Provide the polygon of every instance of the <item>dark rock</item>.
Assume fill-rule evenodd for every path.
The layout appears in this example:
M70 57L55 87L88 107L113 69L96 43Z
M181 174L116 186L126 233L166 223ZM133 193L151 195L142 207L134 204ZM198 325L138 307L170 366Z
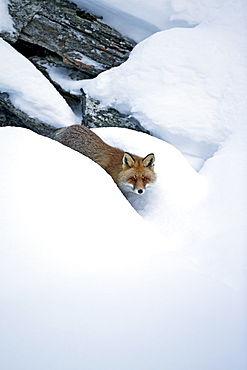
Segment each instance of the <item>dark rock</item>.
M138 120L133 117L129 115L123 114L116 110L112 108L104 109L100 106L100 102L92 98L87 96L86 99L86 105L84 115L84 123L87 127L91 128L102 127L119 127L131 129L143 132L150 133L142 127Z

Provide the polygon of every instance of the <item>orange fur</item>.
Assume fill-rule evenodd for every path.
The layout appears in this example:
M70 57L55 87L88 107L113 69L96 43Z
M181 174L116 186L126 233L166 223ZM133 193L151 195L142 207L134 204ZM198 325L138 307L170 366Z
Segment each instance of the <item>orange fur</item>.
M88 157L101 166L113 179L117 185L123 192L132 191L140 194L144 193L145 189L148 185L156 180L156 176L154 170L154 155L150 154L144 158L124 152L124 151L106 144L101 138L85 126L77 125L72 125L55 131L52 138L69 147L79 152Z

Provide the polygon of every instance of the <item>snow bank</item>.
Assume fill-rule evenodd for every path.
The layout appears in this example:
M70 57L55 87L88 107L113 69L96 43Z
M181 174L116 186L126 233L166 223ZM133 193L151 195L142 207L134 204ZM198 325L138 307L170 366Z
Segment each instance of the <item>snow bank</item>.
M100 168L85 157L57 143L21 128L0 128L0 142L1 168L0 174L1 234L0 290L1 298L0 314L1 320L1 368L13 370L20 365L26 369L58 368L64 370L117 368L123 370L131 368L140 369L185 369L244 369L246 364L245 345L244 306L239 293L223 284L216 278L212 279L198 271L195 265L175 249L170 251L175 246L169 238L163 238L138 216L119 191L109 176ZM186 160L168 144L163 143L165 152L173 158L173 165ZM147 146L148 136L142 134L143 148ZM120 136L125 137L123 131Z
M184 26L188 23L178 20L170 21L170 17L174 13L171 8L170 0L156 0L155 2L151 2L148 0L143 0L141 6L138 0L125 1L115 0L75 0L74 2L81 8L98 15L103 16L103 20L101 20L117 30L125 36L128 37L136 42L139 42L157 32L161 30L182 25Z
M11 102L17 107L22 110L30 116L38 119L53 126L58 127L79 123L79 119L74 114L65 101L57 91L43 75L43 74L36 69L35 66L19 53L11 47L8 43L1 39L0 40L0 48L1 52L0 65L0 91L9 93Z
M8 0L2 0L0 3L0 32L8 32L12 33L14 30L12 19L8 11Z
M247 253L246 249L247 237L246 229L247 209L247 196L246 192L247 184L246 160L247 156L246 141L247 134L245 129L239 130L229 139L224 147L212 158L208 160L199 174L193 169L178 150L172 146L162 141L147 135L122 129L113 129L95 129L96 133L111 145L120 147L127 151L133 152L143 156L150 152L154 152L156 159L156 169L158 176L157 182L147 193L145 197L134 197L128 199L143 217L147 221L156 227L156 229L169 239L168 247L175 251L180 251L191 260L195 261L200 271L209 276L213 276L234 288L245 292L247 271L246 265Z
M59 255L63 249L70 244L72 260L75 265L73 250L78 252L77 248L81 248L82 243L91 244L88 256L93 256L94 268L101 268L94 265L97 260L96 254L101 256L98 262L101 266L107 248L122 264L124 259L121 250L125 254L131 245L124 247L124 252L120 245L124 246L126 242L119 238L123 228L123 224L127 223L129 239L135 240L134 234L139 235L138 229L144 227L141 219L125 199L111 179L100 167L87 158L55 142L36 135L29 130L8 128L1 128L1 156L3 160L1 164L1 200L8 208L2 207L8 212L2 220L4 224L3 231L7 233L7 240L1 240L4 245L18 245L19 241L30 246L36 245L41 247L49 254L50 249ZM148 243L144 246L144 238L140 248L136 242L131 248L131 254L134 261L137 250L144 256ZM11 225L18 228L14 234L10 233ZM112 240L103 247L102 241ZM69 266L69 259L62 262ZM90 264L84 260L84 264L90 268ZM92 232L97 228L97 233ZM117 250L115 244L119 244Z
M236 26L241 31L243 31L243 26L245 29L246 24L245 20L246 16L247 5L244 0L223 0L204 0L199 2L196 0L188 0L184 1L178 0L171 0L171 6L174 11L171 17L171 20L176 20L185 21L192 25L203 24L207 26L217 25L226 27L225 32L231 23L232 27L230 29L230 33L234 33Z
M239 25L243 25L242 13L238 13L235 6L232 11L231 5L228 1L224 8L222 24L208 19L201 25L191 29L172 29L157 33L137 45L131 54L129 60L121 66L102 73L94 80L82 81L82 85L88 94L101 101L102 105L114 107L123 112L132 114L141 121L142 125L149 130L156 136L168 141L183 151L206 159L212 155L235 127L243 124L243 117L246 117L246 106L242 97L246 92L246 67L245 28L239 30ZM240 15L238 25L236 19L236 13ZM225 26L226 18L230 24Z

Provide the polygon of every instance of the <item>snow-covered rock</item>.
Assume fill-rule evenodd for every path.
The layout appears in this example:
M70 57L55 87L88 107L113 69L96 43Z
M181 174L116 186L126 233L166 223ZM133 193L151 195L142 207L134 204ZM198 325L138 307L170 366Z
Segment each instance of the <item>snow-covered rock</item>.
M137 45L131 54L127 62L118 67L101 74L94 80L82 81L82 86L89 95L101 101L102 105L113 107L123 112L131 114L138 119L145 128L149 130L157 137L167 140L184 152L207 159L217 150L219 146L237 126L243 125L247 112L245 103L242 98L246 88L246 62L245 27L243 21L245 14L240 13L239 20L242 30L236 20L237 6L232 12L231 1L227 1L228 7L222 5L223 10L222 19L217 18L218 22L206 19L201 25L190 29L176 28L157 33ZM216 8L218 16L220 10ZM229 24L225 24L228 19Z
M78 119L72 111L65 101L57 91L43 75L42 73L37 70L31 62L30 62L7 43L4 40L0 39L0 48L2 57L0 57L0 91L8 93L12 102L16 107L21 109L31 117L35 117L42 121L57 127L72 124L79 123Z

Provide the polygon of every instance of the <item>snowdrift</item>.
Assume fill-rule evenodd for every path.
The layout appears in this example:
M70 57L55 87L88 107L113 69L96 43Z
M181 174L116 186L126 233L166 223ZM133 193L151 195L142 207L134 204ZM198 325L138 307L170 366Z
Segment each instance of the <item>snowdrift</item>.
M76 92L82 87L105 105L114 107L139 119L157 138L123 129L95 129L96 133L110 144L140 155L155 152L158 182L143 195L126 200L108 175L90 160L58 143L24 129L5 127L0 129L0 237L1 257L0 262L1 326L0 365L4 370L29 369L94 370L99 369L216 370L220 369L243 370L247 367L246 288L246 221L247 217L246 128L247 56L245 44L246 28L246 3L242 1L205 1L201 4L191 1L158 1L157 12L168 6L170 21L186 22L187 28L174 28L156 33L136 46L127 62L88 81L68 81L67 76L59 76L59 82L66 88ZM57 127L77 123L77 118L53 87L36 69L9 45L0 39L1 54L0 59L0 90L9 93L12 102L29 114ZM92 1L107 11L107 6L121 18L123 28L129 13L131 23L139 26L131 31L134 39L166 28L160 16L154 23L155 8L147 0L142 12L138 11L136 2L127 2L120 10L120 2ZM1 6L0 30L13 30L5 2ZM140 35L141 29L148 33Z
M245 312L241 294L220 281L202 273L195 264L175 249L171 250L171 240L162 237L134 211L105 172L88 159L57 143L21 128L1 128L0 133L1 169L0 193L1 213L1 269L1 309L1 367L10 370L21 364L21 368L30 369L58 368L63 369L107 369L111 368L160 369L166 368L183 370L185 366L192 369L245 368Z

